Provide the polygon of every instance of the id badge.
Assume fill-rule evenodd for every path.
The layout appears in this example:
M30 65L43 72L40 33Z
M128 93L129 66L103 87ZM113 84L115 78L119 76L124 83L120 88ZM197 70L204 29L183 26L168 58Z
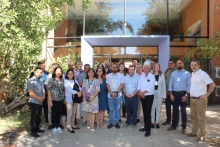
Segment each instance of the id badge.
M177 81L180 81L180 78L177 78Z
M147 79L147 82L150 82L150 79Z
M155 81L155 85L158 85L158 81Z
M91 91L91 89L88 89L89 94Z

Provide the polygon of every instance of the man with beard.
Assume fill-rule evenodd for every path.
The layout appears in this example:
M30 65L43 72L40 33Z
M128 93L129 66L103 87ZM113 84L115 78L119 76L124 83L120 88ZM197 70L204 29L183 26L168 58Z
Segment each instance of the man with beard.
M118 65L115 63L113 63L112 66L112 73L108 74L106 80L108 92L108 96L109 112L109 125L106 127L109 129L113 127L114 124L116 128L117 129L121 128L120 127L119 125L120 113L120 106L122 99L122 90L124 82L124 77L122 74L118 73Z
M148 64L144 64L146 65L143 65L143 69L144 75L141 76L138 83L138 95L139 95L141 99L143 112L144 122L144 128L138 130L141 132L145 132L145 137L149 137L151 134L151 110L154 98L155 82L155 77L154 75L150 73L150 66Z
M191 80L190 97L190 114L192 125L192 130L190 134L187 134L188 137L197 137L198 129L200 129L200 134L198 139L196 140L199 142L203 142L201 141L205 140L207 134L206 119L206 109L207 105L208 97L212 92L215 86L215 84L208 74L202 70L200 68L200 64L198 60L192 60L191 63L191 67L192 71L193 71ZM209 85L208 92L207 89L207 85Z
M41 76L43 72L43 71L40 67L36 67L34 71L34 76L28 80L27 86L27 90L28 90L30 96L29 100L29 104L31 112L30 126L31 128L31 136L36 138L40 136L36 133L41 133L45 132L38 127L40 127L41 119L42 108L42 104L45 98L45 93L43 81L42 82Z
M133 125L132 126L135 130L136 126L137 115L138 101L138 94L137 96L138 89L137 91L139 78L135 73L134 75L135 67L132 65L130 65L128 71L129 71L129 75L127 75L124 79L124 86L123 90L125 95L125 104L126 108L127 118L125 126Z
M110 68L110 65L108 60L105 60L104 63L105 70L107 75L111 73L112 72Z
M176 130L179 122L179 105L181 109L182 119L182 125L181 123L182 130L182 134L185 134L186 132L186 127L187 117L186 108L187 104L186 102L189 95L190 89L190 84L191 76L189 72L184 69L184 65L183 61L179 59L176 64L177 66L177 70L172 72L169 83L170 98L173 103L173 118L171 127L170 127L166 130L169 131Z

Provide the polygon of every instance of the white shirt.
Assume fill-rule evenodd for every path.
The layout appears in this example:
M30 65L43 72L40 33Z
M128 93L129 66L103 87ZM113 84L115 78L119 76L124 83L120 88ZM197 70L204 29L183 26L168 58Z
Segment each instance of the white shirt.
M139 76L139 77L143 75L144 75L144 73L143 71L140 75L136 72L135 71L135 75Z
M207 85L213 82L213 81L207 73L200 69L197 71L192 73L191 81L190 96L194 97L198 97L207 93Z
M73 102L72 99L72 95L76 94L78 92L74 90L73 91L73 87L75 83L75 82L79 85L78 83L76 79L74 83L74 80L70 80L66 79L64 80L65 94L65 101L68 102ZM81 87L79 86L80 88L81 91Z
M147 77L145 74L140 77L138 84L138 90L140 90L142 92L146 90L147 91L149 92L145 93L145 97L147 95L152 95L154 94L155 86L155 82L156 80L154 75L150 73L149 72Z

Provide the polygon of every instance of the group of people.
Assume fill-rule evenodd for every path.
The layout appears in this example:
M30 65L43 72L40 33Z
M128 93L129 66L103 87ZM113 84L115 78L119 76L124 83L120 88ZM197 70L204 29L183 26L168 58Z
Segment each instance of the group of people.
M151 135L151 128L160 128L160 115L163 102L165 99L167 120L161 125L171 125L166 131L176 130L179 122L179 107L181 108L182 120L182 133L186 135L186 122L187 120L186 105L187 98L190 97L190 114L193 127L191 133L187 134L188 138L196 136L199 128L201 132L197 141L203 141L206 136L206 122L205 113L207 105L207 98L213 90L215 85L209 75L200 69L200 63L196 60L191 61L192 74L188 71L184 69L184 65L183 61L179 60L175 63L172 59L168 61L168 68L164 74L160 71L160 64L153 61L148 64L140 65L136 59L132 60L132 65L126 68L123 59L119 59L119 63L113 63L110 65L108 60L98 64L96 70L91 68L89 64L84 64L84 71L82 68L83 64L82 61L78 61L75 71L73 62L69 62L67 71L63 72L61 67L56 63L52 64L51 69L51 74L46 74L44 62L39 62L38 66L35 70L33 76L29 79L27 88L30 96L29 101L31 112L31 118L30 123L32 137L39 137L38 133L44 132L40 128L42 105L45 101L48 111L44 111L46 121L49 125L48 129L52 129L53 134L62 133L62 124L63 120L61 114L65 106L67 110L66 113L67 128L70 134L81 128L75 126L77 108L79 102L80 116L83 120L83 124L87 125L86 130L91 131L91 134L95 132L94 122L97 122L97 128L105 128L103 121L105 111L108 111L109 124L107 126L108 129L114 128L119 129L121 117L127 117L123 127L131 127L135 129L137 124L140 120L140 105L142 105L144 123L144 127L138 130L141 132L145 132L145 136L148 137ZM75 100L82 97L82 103ZM74 89L75 85L79 87L79 90ZM207 84L209 87L207 91Z

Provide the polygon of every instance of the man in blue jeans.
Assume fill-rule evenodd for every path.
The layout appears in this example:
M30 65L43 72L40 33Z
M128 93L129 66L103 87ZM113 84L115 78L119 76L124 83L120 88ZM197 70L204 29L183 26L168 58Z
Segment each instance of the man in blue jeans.
M124 126L126 127L132 125L133 129L137 128L136 127L137 114L138 102L138 94L137 96L138 89L137 91L138 87L139 76L133 73L135 72L135 67L132 65L130 65L128 69L129 75L127 75L124 79L124 86L123 90L125 95L125 104L127 116L126 124Z
M181 124L182 130L182 134L186 134L186 124L187 118L186 107L187 103L186 103L188 95L189 97L191 75L189 72L184 69L184 65L183 61L179 60L178 60L176 64L178 70L172 72L170 79L169 85L170 97L171 101L173 101L173 118L171 127L166 130L169 131L176 130L179 122L179 105L181 109L182 119L182 126Z
M119 124L120 114L120 109L122 93L122 90L124 82L124 76L122 74L118 73L118 65L115 63L113 63L112 66L112 73L108 74L106 80L108 92L108 96L109 112L109 125L106 127L109 129L113 127L115 124L115 126L118 130L120 128Z

